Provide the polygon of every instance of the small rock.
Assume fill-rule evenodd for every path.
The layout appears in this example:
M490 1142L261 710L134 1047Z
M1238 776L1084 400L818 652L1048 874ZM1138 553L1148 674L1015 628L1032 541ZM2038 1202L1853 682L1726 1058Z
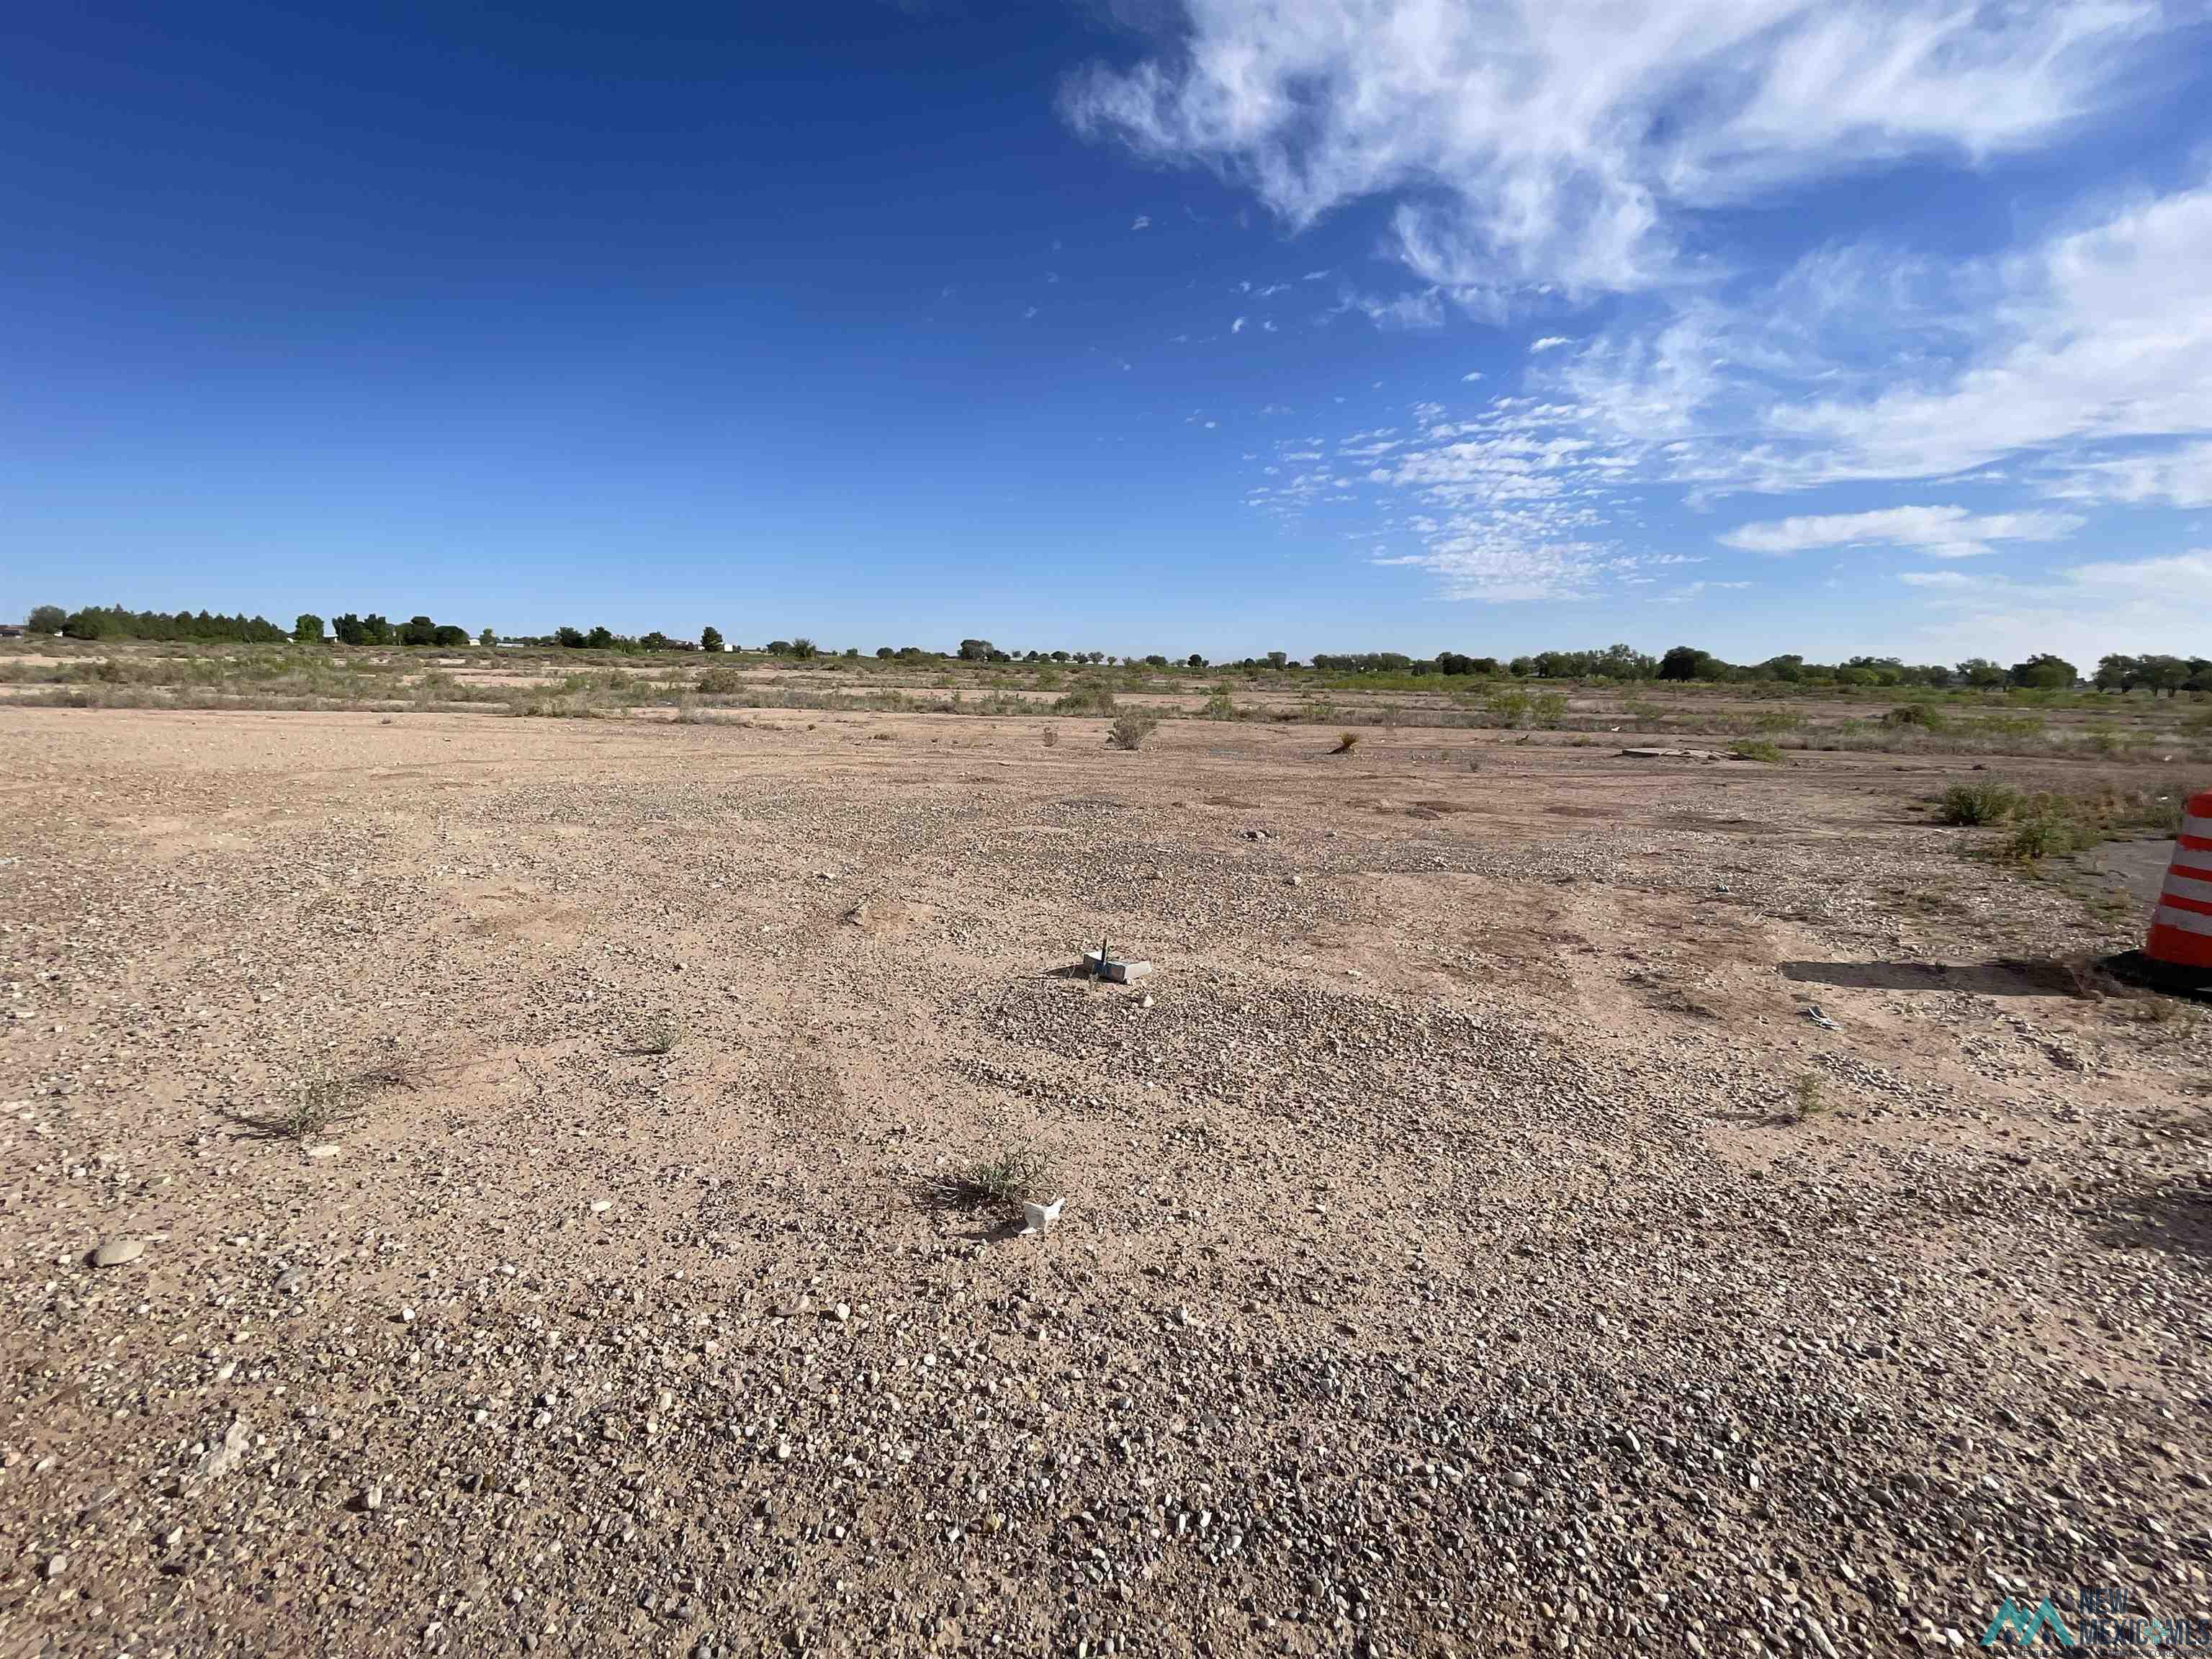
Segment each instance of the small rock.
M59 1577L65 1571L68 1565L67 1554L58 1553L49 1557L45 1565L45 1577L50 1580Z
M106 1267L127 1264L138 1259L144 1252L145 1242L134 1237L107 1241L98 1246L92 1254L91 1261L95 1267Z
M325 1159L339 1156L343 1149L340 1145L334 1143L323 1143L306 1148L306 1156L311 1159Z
M591 1212L595 1214L602 1214L611 1209L611 1201L602 1199L592 1202L590 1206Z

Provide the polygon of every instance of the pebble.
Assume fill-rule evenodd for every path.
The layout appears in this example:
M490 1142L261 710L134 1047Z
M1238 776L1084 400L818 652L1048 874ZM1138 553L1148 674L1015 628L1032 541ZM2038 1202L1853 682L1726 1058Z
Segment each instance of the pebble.
M91 1255L94 1267L104 1267L125 1265L137 1260L143 1255L146 1247L143 1240L137 1237L124 1237L106 1242L99 1245Z

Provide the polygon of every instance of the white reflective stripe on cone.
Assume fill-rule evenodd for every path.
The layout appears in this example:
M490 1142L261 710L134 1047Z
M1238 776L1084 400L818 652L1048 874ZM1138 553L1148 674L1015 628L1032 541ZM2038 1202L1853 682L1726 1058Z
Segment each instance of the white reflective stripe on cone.
M2179 830L2179 834L2212 840L2212 817L2201 817L2191 814L2185 816Z
M2184 932L2212 937L2212 916L2161 904L2153 916L2153 926L2172 927Z
M2212 903L2212 879L2192 878L2170 871L2165 880L2163 891L2166 897L2185 897Z

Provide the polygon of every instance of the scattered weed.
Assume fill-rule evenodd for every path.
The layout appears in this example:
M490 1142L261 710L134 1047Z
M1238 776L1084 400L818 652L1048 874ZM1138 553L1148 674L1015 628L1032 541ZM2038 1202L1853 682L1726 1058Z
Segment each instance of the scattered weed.
M684 1034L681 1022L674 1015L663 1015L649 1019L641 1025L626 1053L641 1055L665 1055L674 1051L682 1042Z
M284 1102L267 1127L271 1135L306 1142L320 1139L353 1113L356 1089L351 1081L319 1065L311 1065L293 1079Z
M1751 740L1739 743L1732 751L1735 758L1771 764L1784 764L1784 751L1771 741Z
M1058 1173L1050 1154L1033 1140L1006 1140L987 1156L933 1181L928 1195L941 1207L963 1210L994 1209L1018 1215L1024 1202L1044 1202L1058 1195Z
M1359 740L1358 734L1348 730L1340 732L1336 745L1330 752L1335 754L1349 754L1355 750Z
M1820 1115L1828 1109L1830 1104L1825 1094L1822 1079L1816 1073L1808 1072L1798 1075L1793 1087L1794 1115L1800 1121Z

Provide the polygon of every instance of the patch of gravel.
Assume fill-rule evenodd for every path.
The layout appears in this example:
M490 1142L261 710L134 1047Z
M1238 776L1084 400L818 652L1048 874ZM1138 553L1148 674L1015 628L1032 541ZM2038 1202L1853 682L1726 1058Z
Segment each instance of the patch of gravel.
M1377 733L1358 759L1407 777L1316 783L1259 734L1164 732L1133 757L976 741L978 721L860 722L612 732L586 722L10 713L0 726L6 968L0 1193L0 1629L26 1653L883 1653L1842 1654L1975 1646L2000 1601L2111 1583L2160 1614L2208 1614L2212 1512L2207 1021L2004 977L1814 985L1835 1032L1807 1023L1778 964L2053 957L2102 942L2068 892L1956 854L1960 840L1814 777L1686 781L1607 820L1547 813L1619 787L1610 758L1550 756L1515 779L1420 772ZM1067 1211L1043 1239L929 1199L933 1182L1011 1138L1049 1148ZM310 1062L351 1080L345 1117L306 1138L271 1128L270 1108ZM1053 976L1100 930L1162 963L1129 991ZM1342 798L1462 805L1411 819Z

